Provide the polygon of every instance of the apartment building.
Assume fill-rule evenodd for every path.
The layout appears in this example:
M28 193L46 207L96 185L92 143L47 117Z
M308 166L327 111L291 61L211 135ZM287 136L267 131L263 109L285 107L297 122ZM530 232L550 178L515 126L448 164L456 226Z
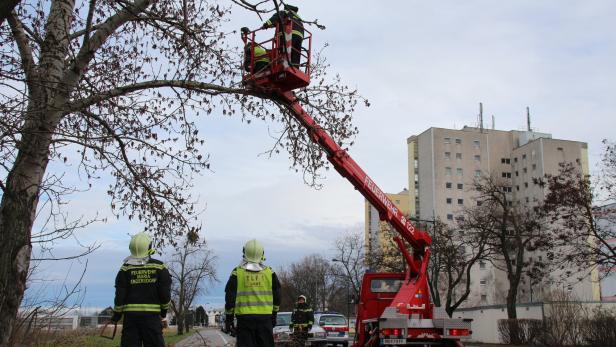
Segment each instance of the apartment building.
M588 174L588 157L587 144L583 142L555 139L550 134L531 131L507 131L469 127L458 130L431 127L420 134L407 138L408 152L409 206L413 217L429 220L437 218L454 226L456 217L465 206L469 207L476 203L471 186L476 178L483 175L495 175L504 179L511 184L503 188L510 194L512 203L532 204L541 200L546 192L543 188L533 184L533 179L557 173L561 162L573 162L578 164L583 172ZM488 264L483 262L477 265L472 276L472 294L467 306L499 304L504 302L508 284L505 273ZM563 286L581 299L598 300L601 294L596 276L591 274L585 281L572 281ZM524 278L518 296L521 302L528 302L539 299L546 287L534 288L528 278Z

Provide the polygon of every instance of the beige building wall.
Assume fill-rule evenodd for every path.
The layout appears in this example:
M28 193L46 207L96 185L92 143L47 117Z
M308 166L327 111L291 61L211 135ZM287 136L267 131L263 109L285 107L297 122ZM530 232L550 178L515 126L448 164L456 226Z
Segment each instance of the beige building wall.
M534 178L542 177L547 173L558 174L559 164L564 161L576 163L581 166L583 172L588 173L588 156L586 143L574 141L552 139L550 134L527 131L506 131L465 127L461 130L437 128L430 128L418 135L411 136L407 140L408 151L409 195L411 214L417 218L429 220L436 218L453 224L456 217L464 207L476 204L471 186L475 178L480 175L493 174L509 183L508 190L514 203L531 205L541 200L545 193L544 189L532 183ZM468 302L468 306L503 303L508 285L505 274L488 263L477 265L472 274L472 294ZM583 281L567 285L579 298L598 300L600 290L596 280L591 280L592 274ZM521 301L531 301L531 291L537 301L539 294L526 278L520 289L519 297Z
M373 252L380 250L382 246L387 244L384 239L384 231L387 227L387 222L381 222L378 213L378 211L365 199L365 243L366 247L365 251L367 255ZM410 215L411 207L408 190L406 188L396 194L386 193L387 196L402 213L406 216Z

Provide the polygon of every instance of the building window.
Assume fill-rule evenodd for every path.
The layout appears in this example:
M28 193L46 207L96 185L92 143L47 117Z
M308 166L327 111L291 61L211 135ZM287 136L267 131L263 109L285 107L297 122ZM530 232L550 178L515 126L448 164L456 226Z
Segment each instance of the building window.
M475 177L481 177L481 170L475 170Z
M463 199L457 199L458 206L459 205L463 205L464 201Z
M529 197L526 197L525 200L526 203L529 203Z
M519 176L519 172L517 171L515 171L515 176L518 177Z
M474 148L479 149L480 147L480 141L478 140L474 140L473 143Z
M505 178L511 178L511 173L509 172L502 172L502 177Z
M522 157L522 159L526 159L526 154L523 154Z
M461 168L457 168L456 171L456 173L458 176L462 176L463 174L463 169Z
M444 154L444 158L448 160L449 159L451 158L450 152L445 152Z
M501 158L501 163L504 164L510 164L510 159L508 158Z
M503 186L502 189L503 192L512 192L512 187L507 186Z
M445 167L445 174L450 176L452 174L452 170L451 167Z
M452 204L452 198L446 198L446 203L448 204Z
M578 165L582 163L581 162L579 158L575 158L577 159L575 160Z
M474 155L474 160L477 161L481 161L481 156L479 155Z
M456 159L462 159L462 153L456 153Z
M456 138L455 141L456 144L461 144L462 142L463 141L459 138Z
M451 142L451 138L447 137L444 138L444 143L446 144L450 144Z
M487 295L483 294L480 296L481 302L485 303L486 301L487 303Z
M563 147L557 147L558 152L559 151L563 151L564 150Z
M516 191L519 191L520 189L519 185L516 185Z
M462 190L463 188L463 184L462 183L458 183L457 185L457 189Z
M523 168L523 173L527 173L527 168L525 168L527 167Z
M452 183L450 182L446 182L446 188L451 189L452 187Z
M485 261L480 261L479 264L480 269L484 269L486 268L486 264Z
M514 157L514 163L517 163L518 162L518 158L516 157Z
M532 170L536 170L536 164L532 164Z
M447 214L446 218L448 219L446 220L453 220L453 214Z
M486 285L486 281L487 282L485 279L481 279L480 281L480 285Z
M528 188L529 184L528 186L528 182L525 182L524 184L525 188Z

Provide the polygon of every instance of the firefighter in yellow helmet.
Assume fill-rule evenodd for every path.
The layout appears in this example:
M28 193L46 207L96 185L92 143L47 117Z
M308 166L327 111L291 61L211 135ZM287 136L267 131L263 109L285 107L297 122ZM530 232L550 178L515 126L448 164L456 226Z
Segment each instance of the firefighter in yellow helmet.
M244 49L244 68L246 72L251 73L257 73L267 68L270 63L270 58L269 51L259 44L248 39ZM246 26L241 29L243 35L247 36L250 31Z
M246 347L274 347L273 332L280 303L280 284L276 275L271 268L265 265L264 249L257 240L253 239L245 243L243 250L243 257L241 263L233 270L225 288L225 296L226 330L229 330L235 316L237 320L236 335L237 346Z
M291 54L291 65L297 67L299 66L301 58L302 44L304 36L304 29L303 22L298 13L298 7L289 4L285 4L283 10L280 11L273 14L270 19L265 22L262 27L267 28L274 27L279 24L283 24L288 19L292 20ZM282 33L279 39L279 46L282 47L286 44L284 36Z
M144 232L133 235L129 244L130 256L126 258L116 277L115 286L114 313L112 319L116 323L124 316L121 340L121 347L164 347L161 318L166 316L170 301L171 283L171 277L164 263L151 257L155 252L150 237Z

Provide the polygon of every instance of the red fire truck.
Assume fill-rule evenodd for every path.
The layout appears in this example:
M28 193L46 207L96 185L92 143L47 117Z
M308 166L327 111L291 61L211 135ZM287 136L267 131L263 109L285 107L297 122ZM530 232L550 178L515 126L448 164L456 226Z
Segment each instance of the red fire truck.
M405 273L366 273L363 278L361 292L357 302L356 334L353 347L373 346L463 346L461 341L471 337L471 319L450 319L442 308L433 306L430 299L427 278L427 269L430 253L431 237L425 232L414 227L394 204L361 168L302 107L293 90L309 86L310 80L312 34L305 29L301 50L292 45L292 18L282 18L274 29L242 30L245 58L243 80L244 85L284 104L309 133L311 140L321 146L336 170L352 184L378 211L381 220L389 222L399 235L393 238L405 260L406 268ZM296 58L299 49L302 62L291 64L291 56L295 49ZM265 68L255 69L256 60L268 62ZM410 245L411 250L407 249L406 242ZM266 39L259 42L258 37Z

